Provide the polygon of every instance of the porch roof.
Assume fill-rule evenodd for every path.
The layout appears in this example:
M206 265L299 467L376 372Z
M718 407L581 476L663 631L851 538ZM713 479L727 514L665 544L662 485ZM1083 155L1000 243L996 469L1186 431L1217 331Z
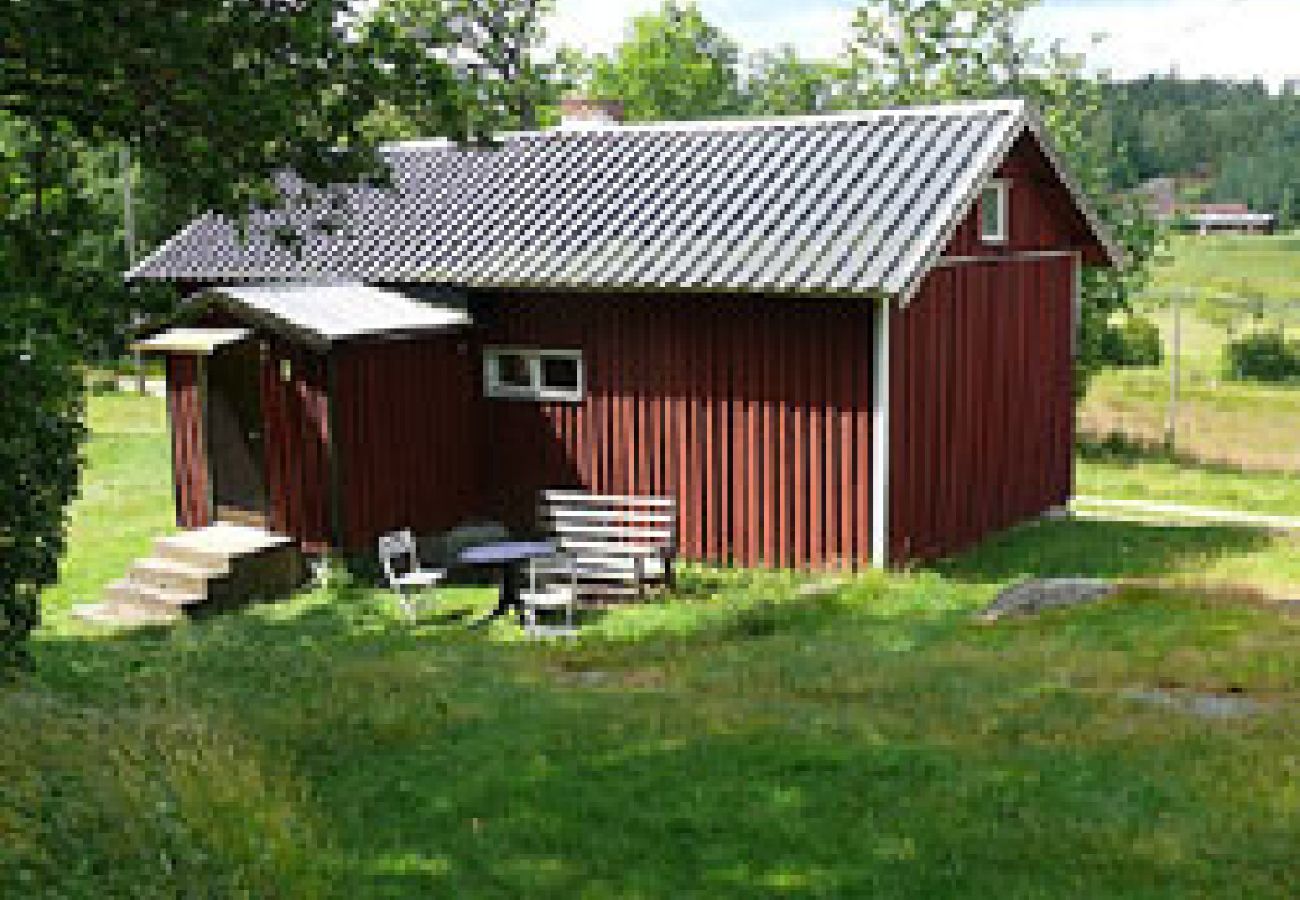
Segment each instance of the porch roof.
M132 344L132 349L144 353L161 353L211 355L219 348L239 341L249 336L251 330L244 328L203 328L178 327L171 328Z
M216 286L205 291L204 297L209 301L243 314L250 320L322 349L337 343L360 338L384 336L395 337L459 329L473 323L469 312L459 305L421 300L398 291L376 287L357 282L286 282Z

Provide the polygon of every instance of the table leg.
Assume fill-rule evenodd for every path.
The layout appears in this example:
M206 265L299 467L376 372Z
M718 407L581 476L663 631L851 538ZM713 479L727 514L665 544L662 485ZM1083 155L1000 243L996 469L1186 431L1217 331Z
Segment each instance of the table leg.
M511 589L510 584L512 567L504 564L501 568L497 604L491 611L472 623L471 627L480 627L484 626L508 613L511 605Z
M525 626L525 617L523 605L521 601L521 567L517 565L507 565L503 573L501 604L503 614L512 608L516 611L518 622L521 628Z
M519 596L521 588L519 567L512 564L506 564L501 567L501 574L497 604L494 609L474 623L472 627L480 627L506 615L513 609L517 611L519 623L522 627L525 623L523 606Z

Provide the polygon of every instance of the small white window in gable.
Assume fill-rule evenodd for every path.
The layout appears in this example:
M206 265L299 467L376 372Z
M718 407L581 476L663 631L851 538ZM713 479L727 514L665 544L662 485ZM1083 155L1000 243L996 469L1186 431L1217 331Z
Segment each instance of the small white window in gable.
M581 351L494 347L486 348L484 359L485 393L488 397L542 401L581 401L584 393L584 369Z
M1009 214L1009 182L999 180L991 182L984 189L980 202L981 240L986 243L1003 244L1009 240L1008 220Z

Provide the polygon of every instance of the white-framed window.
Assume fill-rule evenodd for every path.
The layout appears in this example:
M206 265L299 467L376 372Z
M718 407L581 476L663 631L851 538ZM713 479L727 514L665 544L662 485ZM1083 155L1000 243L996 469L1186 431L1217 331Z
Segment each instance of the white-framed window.
M577 350L544 349L513 347L487 347L484 352L484 389L487 397L541 401L582 401L586 382L582 353Z
M1002 180L991 181L984 189L980 201L980 216L981 240L986 243L995 244L1002 244L1007 242L1009 238L1008 220L1009 216L1009 182Z

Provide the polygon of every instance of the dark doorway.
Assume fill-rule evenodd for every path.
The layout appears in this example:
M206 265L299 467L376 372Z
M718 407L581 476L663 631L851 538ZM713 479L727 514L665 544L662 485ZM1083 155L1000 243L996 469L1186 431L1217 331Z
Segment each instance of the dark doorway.
M268 512L260 370L262 363L260 349L255 342L247 340L219 349L208 361L206 406L213 496L217 520L266 527Z

